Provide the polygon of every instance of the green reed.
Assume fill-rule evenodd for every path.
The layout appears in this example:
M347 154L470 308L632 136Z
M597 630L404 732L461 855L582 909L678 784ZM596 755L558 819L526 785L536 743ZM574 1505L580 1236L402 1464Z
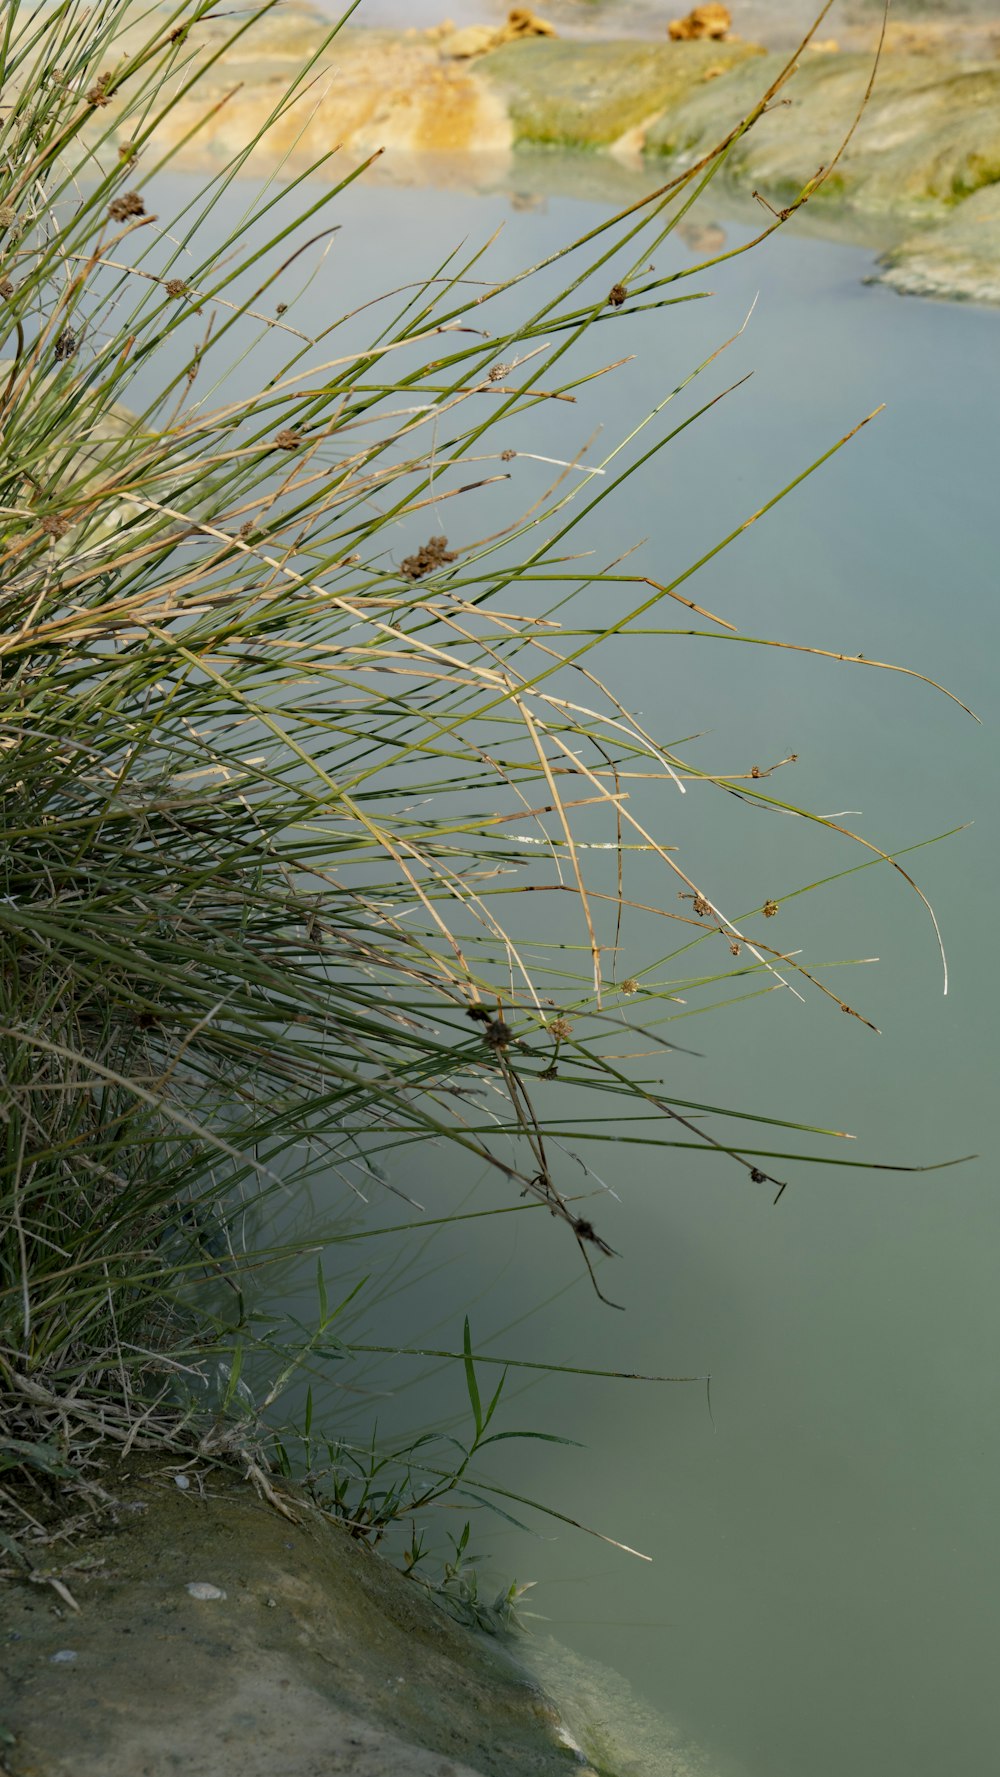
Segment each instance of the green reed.
M510 1512L532 1502L475 1478L507 1373L483 1406L470 1330L448 1359L463 1367L472 1419L468 1437L348 1443L307 1404L295 1432L282 1423L283 1398L328 1359L351 1361L350 1289L330 1307L325 1290L344 1248L319 1252L314 1326L267 1323L250 1301L297 1247L247 1233L322 1177L405 1195L406 1151L440 1139L495 1177L497 1214L517 1205L556 1216L605 1302L610 1248L577 1199L558 1136L602 1133L552 1109L560 1090L610 1094L605 1124L636 1118L635 1139L719 1154L779 1195L798 1155L770 1135L806 1126L761 1115L750 1146L724 1105L677 1100L618 1054L624 1029L662 1050L675 1012L668 983L614 978L614 957L634 853L660 861L665 896L656 913L713 953L694 990L820 992L852 1011L824 981L765 941L767 907L725 913L697 869L651 829L652 796L696 784L730 796L734 781L705 775L631 715L593 660L608 635L659 622L666 607L714 638L761 645L692 600L690 570L662 583L570 561L573 533L644 460L671 445L720 397L665 430L658 416L717 359L714 351L598 461L573 452L502 533L456 544L471 496L510 477L505 424L572 395L598 372L573 354L621 312L669 311L706 267L657 275L648 260L780 87L780 79L710 158L516 277L493 283L478 251L458 256L378 307L363 347L344 348L340 314L317 337L298 329L288 292L305 238L321 242L356 171L327 155L235 205L236 180L267 126L173 218L151 215L171 109L196 94L198 74L273 9L199 35L211 0L155 11L107 0L29 7L6 0L0 37L0 271L2 458L0 1069L0 1491L23 1549L39 1521L14 1487L88 1489L111 1452L153 1447L239 1460L272 1499L280 1472L304 1473L326 1508L368 1539L448 1495ZM562 896L581 960L536 938L526 885ZM605 631L575 628L555 612L598 583L626 610ZM614 854L616 880L593 877L594 846ZM274 102L274 123L303 88L310 69ZM746 780L739 794L774 801L768 784ZM870 862L903 867L856 835ZM415 546L394 560L400 519ZM782 800L800 820L835 824ZM317 58L337 55L335 25Z

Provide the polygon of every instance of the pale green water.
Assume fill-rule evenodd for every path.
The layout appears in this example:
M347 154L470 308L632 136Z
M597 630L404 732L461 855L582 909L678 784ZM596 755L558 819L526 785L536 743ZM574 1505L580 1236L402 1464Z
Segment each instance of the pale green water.
M692 755L716 769L743 769L797 752L794 793L819 811L862 810L850 822L891 850L972 819L972 830L909 860L940 914L953 975L947 1000L927 915L903 884L877 869L781 909L774 940L822 959L878 955L879 965L843 977L844 990L885 1032L877 1038L827 1004L776 994L675 1029L704 1055L669 1062L676 1091L851 1129L861 1157L917 1163L978 1150L983 1159L957 1171L908 1178L799 1166L779 1208L727 1165L606 1145L594 1162L621 1196L598 1203L594 1218L622 1256L613 1273L624 1316L600 1307L579 1277L575 1250L548 1218L513 1218L437 1239L389 1301L352 1328L357 1337L455 1342L467 1306L481 1347L606 1367L712 1375L713 1426L702 1389L545 1381L521 1393L504 1420L583 1438L583 1453L531 1445L506 1469L536 1495L653 1555L648 1567L567 1531L532 1542L509 1531L481 1533L500 1571L538 1580L537 1603L566 1644L621 1670L719 1763L753 1777L985 1777L999 1765L998 1380L1000 1218L995 1167L997 503L1000 314L901 299L860 283L871 259L862 250L788 235L712 274L717 299L616 328L594 353L640 352L640 360L594 390L571 417L539 412L531 448L561 454L600 420L613 438L757 307L746 334L712 375L712 392L753 368L754 379L627 488L592 540L605 558L645 536L636 569L669 578L882 401L888 409L852 446L697 580L692 595L756 633L912 664L949 684L986 719L983 729L921 684L832 664L696 641L621 641L603 670L661 737L705 732ZM513 210L505 198L353 188L340 203L337 248L297 317L302 323L382 287L401 262L416 276L462 237L480 240L505 221L492 269L514 268L605 213L595 204ZM726 902L748 907L857 860L830 836L693 795L657 814ZM459 1409L462 1382L451 1372L411 1389L400 1367L378 1373L382 1432ZM431 1152L409 1160L404 1186L434 1214L454 1207L475 1185ZM658 955L651 929L625 926L625 962L635 973ZM631 890L638 900L665 892L638 868ZM498 1200L493 1182L477 1191L477 1207Z
M817 809L862 809L861 829L891 849L973 818L975 829L917 857L919 879L940 908L953 974L946 1000L924 911L900 884L872 871L790 911L781 941L826 957L880 955L851 992L885 1032L880 1040L826 1006L775 996L680 1029L706 1056L676 1064L684 1091L851 1128L865 1157L917 1162L978 1150L985 1159L960 1171L907 1180L815 1168L774 1207L725 1168L606 1148L595 1162L623 1199L600 1207L601 1226L623 1254L614 1282L629 1312L614 1316L581 1287L493 1347L614 1367L713 1374L714 1430L701 1392L562 1383L535 1388L509 1419L586 1438L586 1455L529 1450L533 1491L655 1556L651 1569L566 1533L537 1545L502 1536L498 1563L540 1581L540 1605L570 1644L618 1667L707 1746L756 1777L924 1777L997 1769L1000 1723L995 1667L1000 1622L997 1254L1000 1248L994 1132L997 980L994 914L997 612L996 474L1000 315L899 299L862 286L863 253L788 237L714 275L719 301L679 312L626 340L644 352L602 414L613 433L644 393L733 329L759 289L756 316L724 374L758 373L674 460L629 487L609 525L608 550L648 534L643 560L655 575L684 564L880 401L889 409L854 446L701 578L694 596L760 632L917 664L956 688L987 720L985 731L912 682L702 643L623 644L615 680L663 734L708 729L703 757L736 767L798 751L796 793ZM744 905L851 861L825 836L812 839L746 811L713 813L688 808L700 852ZM480 1338L577 1269L557 1229L529 1224L500 1253L494 1224L478 1258L497 1279L474 1311ZM365 201L374 242L418 227L440 244L493 227L507 206L422 193L419 204L384 193ZM513 264L587 217L556 204L545 214L510 215L505 252ZM469 1274L457 1260L425 1288L437 1322L454 1339ZM431 1156L407 1186L425 1202L440 1162Z

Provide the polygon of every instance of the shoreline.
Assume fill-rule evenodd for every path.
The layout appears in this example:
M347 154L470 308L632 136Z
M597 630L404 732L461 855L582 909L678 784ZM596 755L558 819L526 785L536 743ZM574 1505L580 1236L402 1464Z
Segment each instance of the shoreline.
M193 91L174 107L157 145L175 148L177 170L212 174L278 110L267 140L246 162L247 173L274 170L291 177L337 147L329 177L376 157L377 177L403 185L517 186L518 169L552 151L580 159L581 170L619 167L658 183L690 169L747 115L784 66L784 57L741 41L689 42L525 36L473 55L452 55L443 30L395 32L351 25L327 43L330 21L309 7L294 7L262 22L240 47L201 75ZM809 201L810 227L842 234L855 225L882 256L875 278L903 291L1000 305L1000 60L962 61L933 49L898 49L884 54L871 96L835 169ZM804 53L778 104L732 145L724 184L745 197L756 190L776 208L786 205L837 155L863 103L873 56L836 50ZM317 57L308 88L285 107L281 101L298 68ZM214 52L220 26L200 29L194 55ZM214 105L209 134L197 125Z
M7 1777L169 1777L181 1766L190 1777L495 1777L712 1777L706 1757L634 1693L620 1675L580 1659L549 1639L500 1640L458 1621L422 1587L285 1483L269 1504L232 1467L142 1451L121 1464L111 1455L100 1480L106 1502L94 1527L40 1551L31 1577L4 1582L4 1689L0 1701L0 1775Z

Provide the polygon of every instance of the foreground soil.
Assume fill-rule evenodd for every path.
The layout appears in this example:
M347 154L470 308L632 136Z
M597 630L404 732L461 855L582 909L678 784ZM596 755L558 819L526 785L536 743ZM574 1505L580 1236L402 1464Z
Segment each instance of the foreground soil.
M464 1629L386 1563L306 1508L295 1506L300 1523L288 1522L236 1478L209 1471L182 1490L164 1465L139 1462L115 1486L116 1505L105 1528L30 1582L0 1585L0 1770L7 1777L265 1777L548 1777L594 1770L562 1738L555 1707L497 1643Z

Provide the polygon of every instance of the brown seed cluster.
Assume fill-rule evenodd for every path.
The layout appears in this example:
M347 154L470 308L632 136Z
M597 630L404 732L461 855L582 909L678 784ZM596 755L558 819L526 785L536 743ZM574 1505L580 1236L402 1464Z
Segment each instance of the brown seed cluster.
M768 899L764 904L762 909L764 917L769 919L774 917L778 911L778 903L772 899Z
M752 779L759 779L762 775L761 768L756 764L751 767L750 775Z
M274 443L281 450L292 452L299 448L303 440L302 433L289 429L283 429L275 436Z
M70 529L71 525L69 520L58 515L52 515L41 518L40 527L43 533L53 538L59 538L65 535Z
M488 380L492 383L497 383L503 381L506 376L509 375L514 366L508 363L499 363L490 368L488 375Z
M67 328L62 331L56 340L54 350L54 357L57 362L65 361L75 356L79 348L79 341L77 336L72 330Z
M702 894L698 893L693 897L693 910L698 917L703 917L711 913L712 909L710 903Z
M447 546L448 540L446 536L438 535L431 537L418 551L404 559L400 565L400 572L407 580L417 580L456 560L456 553L448 550Z
M188 294L188 286L182 279L174 278L167 280L164 286L166 295L171 298L180 298Z
M14 292L14 285L10 279L5 276L0 279L0 297L6 300L10 298Z
M112 75L108 72L104 72L99 77L96 83L86 94L87 103L95 108L107 106L109 102L109 90Z
M146 214L144 202L140 194L136 192L129 192L113 200L109 207L109 217L116 222L122 222L134 217L142 216Z
M549 1022L547 1027L550 1034L559 1042L567 1040L572 1036L573 1030L572 1024L564 1018L558 1017Z
M511 1027L499 1016L489 1023L483 1031L483 1040L495 1050L505 1050L513 1040L514 1033Z
M628 977L621 985L621 993L631 996L637 994L639 990L639 983L634 977Z
M625 303L628 293L626 286L620 283L614 284L609 293L607 299L608 304L615 308L621 307Z
M508 448L501 452L500 460L505 463L512 461L517 455L516 451Z

